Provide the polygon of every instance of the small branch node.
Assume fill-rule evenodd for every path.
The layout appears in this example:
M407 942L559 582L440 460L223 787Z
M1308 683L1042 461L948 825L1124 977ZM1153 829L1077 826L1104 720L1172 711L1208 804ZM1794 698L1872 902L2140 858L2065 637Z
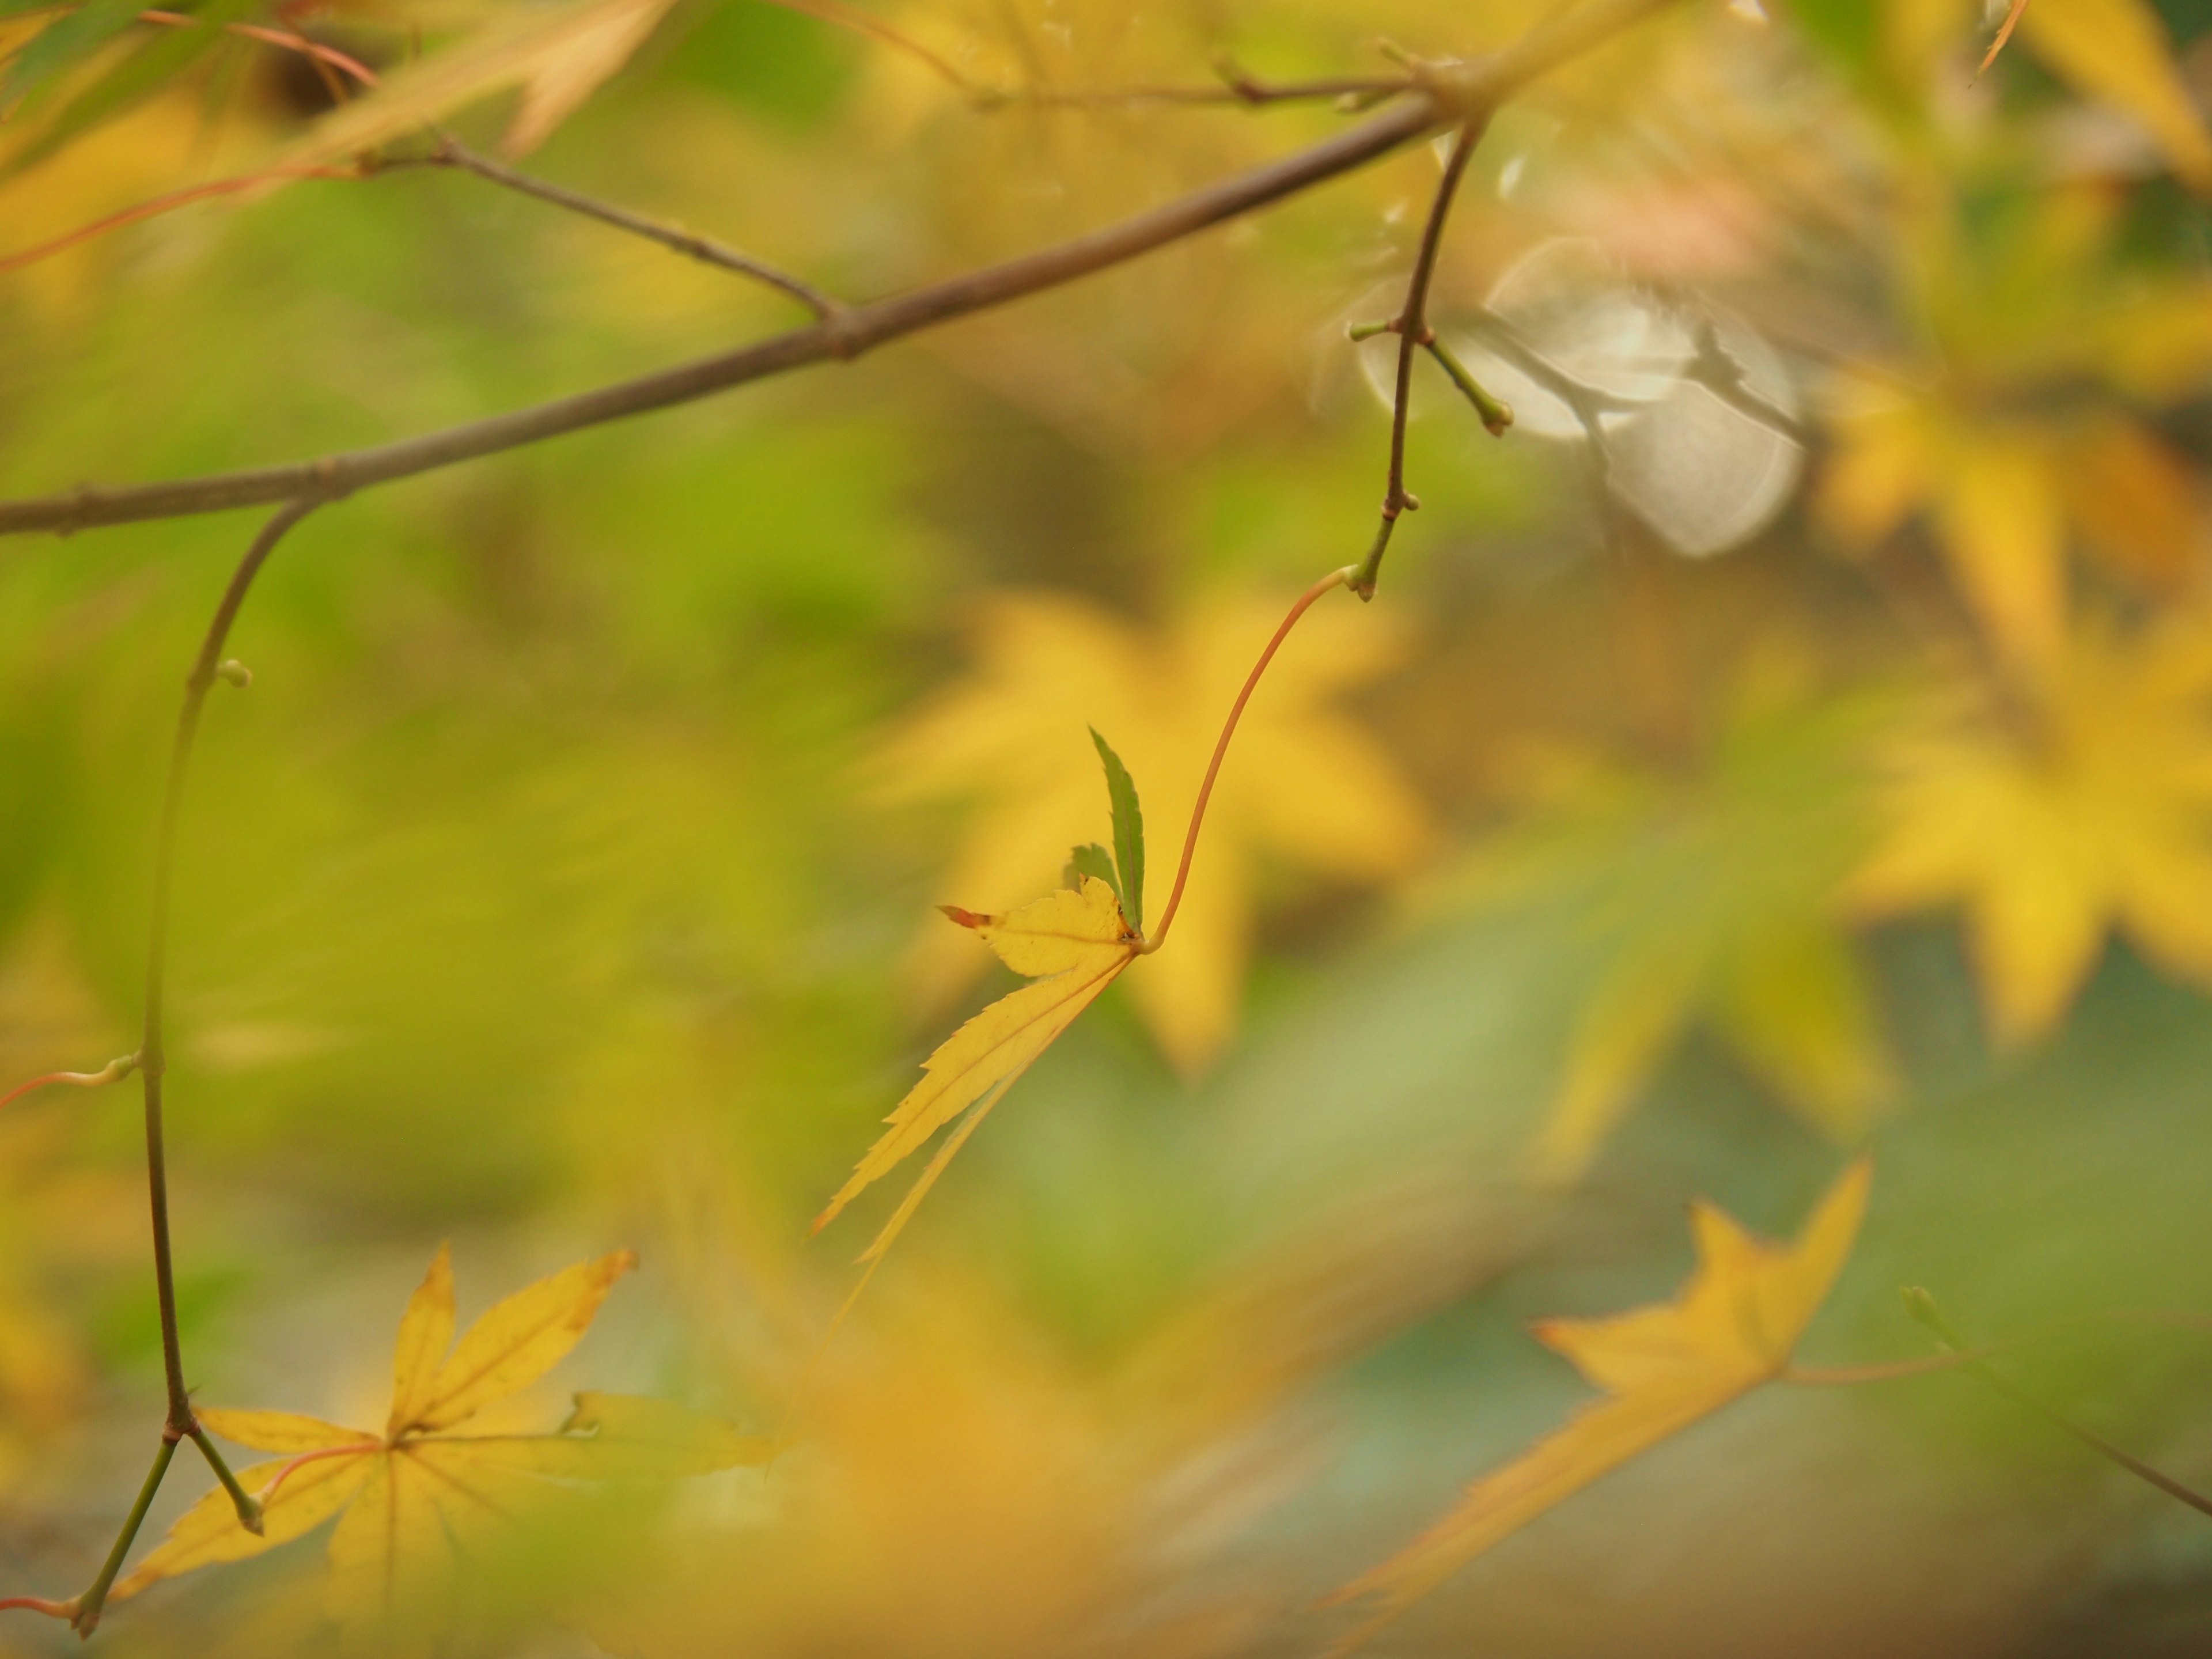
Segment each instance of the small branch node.
M250 668L237 658L224 660L217 669L217 676L227 684L240 690L250 689L253 683L254 677Z

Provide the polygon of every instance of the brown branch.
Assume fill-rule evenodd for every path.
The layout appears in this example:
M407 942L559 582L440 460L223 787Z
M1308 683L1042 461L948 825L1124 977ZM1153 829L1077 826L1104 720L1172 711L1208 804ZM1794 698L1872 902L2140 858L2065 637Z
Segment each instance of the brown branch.
M641 236L700 261L750 277L780 291L824 319L845 309L842 303L801 280L715 240L514 170L441 134L435 148L422 156L392 165L428 165L460 169L499 185Z
M1322 143L1081 238L927 287L848 309L836 317L733 350L540 404L391 443L304 462L113 489L88 486L56 495L0 502L0 534L78 529L348 493L702 398L826 360L848 360L891 340L1107 270L1365 165L1442 125L1468 125L1547 70L1676 0L1590 0L1483 63L1431 74L1420 94L1370 121Z
M1397 520L1404 511L1419 509L1419 501L1405 485L1405 462L1413 365L1417 351L1431 342L1432 333L1427 320L1427 303L1450 210L1487 118L1487 111L1462 126L1457 132L1424 229L1403 307L1389 327L1399 336L1394 394L1389 471L1377 537L1348 585L1364 600L1372 599L1381 565Z
M172 890L184 790L206 700L219 678L231 678L222 654L234 622L258 574L288 532L329 497L320 493L290 501L265 523L237 566L213 615L188 678L171 753L157 834L145 980L143 1033L137 1065L144 1080L145 1133L155 1266L167 1399L160 1449L139 1493L92 1586L66 1604L19 1598L8 1605L65 1615L81 1636L88 1636L100 1622L109 1590L144 1520L180 1441L192 1440L231 1497L240 1523L257 1534L262 1530L261 1507L241 1486L196 1418L184 1376L171 1242L164 1117L166 975Z
M137 1064L144 1082L146 1134L155 1270L168 1404L167 1427L181 1437L197 1428L182 1371L171 1252L163 1119L163 1088L166 1073L165 993L171 899L183 793L204 704L221 672L222 650L234 621L258 575L284 536L331 494L319 491L289 501L264 525L236 568L213 617L189 677L173 744L157 835L145 981L143 1027Z

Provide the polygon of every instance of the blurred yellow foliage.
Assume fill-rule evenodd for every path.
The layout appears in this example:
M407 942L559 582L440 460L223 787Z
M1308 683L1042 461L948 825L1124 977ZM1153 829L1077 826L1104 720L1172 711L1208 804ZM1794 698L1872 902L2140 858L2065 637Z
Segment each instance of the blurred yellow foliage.
M2015 699L1982 685L1957 690L1938 702L1894 745L1888 759L1886 836L1852 885L1856 902L1871 914L1889 915L1948 903L1960 906L1994 1033L2008 1042L2044 1035L2058 1022L2096 961L2108 931L2118 930L2167 970L2212 986L2212 624L2191 615L2133 637L2109 626L2084 629L2045 682Z
M969 632L976 669L901 724L879 751L878 773L888 800L972 802L969 830L943 883L950 894L997 908L1052 884L1073 846L1097 839L1105 821L1097 761L1085 726L1097 726L1126 760L1145 800L1161 881L1232 699L1282 613L1281 604L1244 594L1206 599L1155 634L1077 599L1004 593L975 601ZM1380 677L1400 657L1401 636L1382 614L1324 605L1305 620L1270 669L1241 724L1211 807L1171 948L1130 981L1131 996L1171 1060L1188 1073L1205 1068L1234 1032L1263 859L1344 882L1379 883L1407 872L1427 853L1432 832L1424 805L1362 727L1332 706L1343 693ZM965 940L933 923L915 949L915 970L935 1005L955 994L984 964Z
M1971 612L2016 670L2048 672L2064 655L2069 605L2069 530L2115 574L2152 592L2172 592L2202 575L2208 544L2203 490L2187 464L2146 424L2138 410L2188 397L2212 361L2212 288L2192 277L2149 278L2117 304L2103 276L2120 201L2099 189L2057 192L2034 214L1978 244L1942 211L1922 216L1910 252L1934 337L1928 359L1884 373L1845 372L1820 505L1827 524L1852 545L1872 548L1891 536L1917 508L1929 511L1937 544ZM2100 394L2094 403L2051 394L2087 383Z
M1803 701L1801 692L1746 684L1704 755L1677 769L1632 768L1571 752L1537 750L1522 757L1521 790L1534 799L1531 817L1475 855L1471 894L1488 904L1532 894L1564 897L1596 956L1569 1041L1563 1079L1536 1146L1536 1170L1547 1181L1577 1176L1686 1030L1702 1023L1784 1103L1827 1135L1847 1143L1861 1136L1893 1083L1868 970L1838 921L1838 890L1864 851L1868 830L1856 805L1875 708L1867 700Z

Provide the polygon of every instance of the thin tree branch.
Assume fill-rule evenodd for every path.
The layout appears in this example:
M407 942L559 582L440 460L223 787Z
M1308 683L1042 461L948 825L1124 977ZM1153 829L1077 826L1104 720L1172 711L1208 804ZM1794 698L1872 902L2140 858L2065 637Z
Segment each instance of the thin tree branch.
M191 1435L198 1427L185 1382L179 1334L170 1236L163 1115L163 1087L167 1066L164 1019L168 934L175 860L184 791L204 703L219 675L224 643L252 584L283 537L328 496L318 494L289 502L268 520L236 568L210 623L189 677L173 746L156 841L153 900L145 977L144 1021L138 1064L145 1088L145 1123L156 1282L167 1395L167 1430L179 1438Z
M80 1638L88 1638L100 1624L106 1596L124 1563L174 1456L178 1438L165 1430L155 1457L133 1505L91 1587L66 1604L66 1617Z
M106 1596L181 1440L194 1441L231 1497L240 1521L249 1531L261 1531L260 1506L240 1485L195 1417L184 1376L174 1282L165 1141L163 1085L167 1070L164 1021L167 941L176 852L184 791L205 701L223 671L222 652L234 622L258 574L287 533L328 497L319 494L289 502L266 522L236 568L212 617L190 673L172 750L156 840L154 890L146 967L144 1026L137 1066L144 1079L147 1158L157 1297L167 1401L161 1449L105 1565L89 1589L68 1606L70 1620L81 1635L89 1635L100 1620Z
M477 152L452 137L441 133L436 147L423 156L385 165L428 165L460 169L501 186L641 236L702 262L745 276L778 290L807 308L819 319L826 319L846 309L842 304L805 282L714 240L516 171Z
M1405 459L1415 353L1433 338L1427 319L1427 305L1449 211L1488 117L1486 112L1462 125L1456 134L1425 223L1402 308L1389 326L1399 337L1394 394L1389 471L1378 534L1348 586L1364 600L1372 600L1382 562L1401 513L1419 508L1419 501L1405 485Z
M1432 73L1420 93L1371 120L1316 145L1072 241L897 296L851 307L833 318L733 350L546 403L391 443L304 462L114 489L87 485L60 495L0 502L0 534L55 532L341 495L700 398L826 360L848 360L891 340L1107 270L1365 165L1442 125L1474 122L1538 76L1677 0L1591 0L1483 63Z

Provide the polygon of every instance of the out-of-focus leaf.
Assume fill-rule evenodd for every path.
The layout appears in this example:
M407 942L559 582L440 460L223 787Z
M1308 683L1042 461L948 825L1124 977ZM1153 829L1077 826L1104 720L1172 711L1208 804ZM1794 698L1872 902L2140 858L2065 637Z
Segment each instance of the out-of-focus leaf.
M386 77L376 92L328 115L297 149L293 160L322 162L370 150L411 135L468 102L520 85L525 88L523 104L506 143L514 152L539 142L599 84L614 73L665 15L674 0L572 0L571 3L544 10L528 9L502 15L483 30Z
M239 45L224 32L224 24L250 16L259 9L258 0L211 0L195 12L196 27L158 28L106 73L80 90L59 112L40 124L33 138L9 155L4 172L13 174L46 159L68 144L173 85L185 70L220 46Z
M1478 1556L1592 1482L1782 1372L1850 1255L1865 1209L1872 1165L1863 1158L1852 1164L1825 1196L1792 1246L1760 1240L1709 1204L1692 1208L1698 1267L1674 1302L1607 1318L1543 1321L1534 1332L1607 1395L1518 1459L1474 1482L1455 1510L1405 1551L1336 1592L1330 1602L1371 1602L1371 1615L1335 1647L1340 1655L1357 1647Z
M1120 877L1116 887L1128 925L1141 934L1143 929L1143 900L1146 870L1145 829L1138 793L1127 766L1094 727L1090 732L1103 766L1109 794L1115 864Z
M0 112L9 111L43 83L96 51L134 22L141 8L137 0L88 0L86 4L58 16L0 70Z
M2177 173L2198 192L2212 190L2212 138L2174 63L2171 37L2150 0L2039 0L2032 7L2014 6L2025 43L2056 72L2089 95L2113 103L2134 115L2148 128Z
M888 1127L812 1225L819 1232L855 1197L964 1113L964 1118L860 1259L879 1261L958 1149L1003 1094L1134 959L1141 941L1106 882L1086 877L1079 890L1062 890L1004 915L985 915L945 906L951 921L976 933L1013 971L1037 981L1000 1000L964 1024L927 1059L924 1077L886 1119Z
M2212 985L2212 629L2197 617L2130 640L2107 630L2087 630L2026 707L1966 690L1953 695L1898 743L1890 762L1885 836L1852 884L1858 902L1878 915L1954 903L1963 908L1969 944L1996 1035L2014 1042L2049 1031L2091 969L2108 931L2120 930L2169 971Z
M2053 660L2063 647L2067 608L2063 516L2056 479L2045 459L2030 444L2002 433L1959 433L1937 463L1942 469L1935 483L1935 520L1942 544L1966 596L1996 641L2021 659L2042 665Z
M1838 894L1866 848L1864 756L1878 710L1864 698L1808 705L1747 706L1733 714L1706 764L1681 775L1650 775L1600 764L1557 767L1529 823L1477 855L1474 895L1483 904L1543 894L1560 896L1598 955L1537 1151L1538 1170L1551 1180L1574 1176L1631 1108L1655 1070L1695 1023L1704 1022L1784 1103L1833 1139L1855 1140L1893 1086L1869 973L1835 917Z
M2109 568L2150 593L2176 597L2204 565L2207 540L2206 500L2196 474L2185 457L2136 422L2115 418L2080 438L2059 473L2068 507L2088 549Z

